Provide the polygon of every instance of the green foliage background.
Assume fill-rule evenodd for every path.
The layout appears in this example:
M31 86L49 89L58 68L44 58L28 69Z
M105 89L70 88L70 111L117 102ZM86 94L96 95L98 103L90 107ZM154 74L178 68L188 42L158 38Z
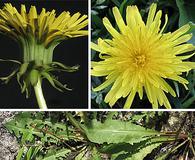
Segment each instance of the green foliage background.
M167 14L169 18L168 23L165 29L165 33L174 31L184 24L189 23L191 27L189 32L193 33L193 38L188 42L195 44L195 0L91 0L92 8L91 14L92 20L92 42L96 42L99 37L103 38L110 38L109 34L105 28L102 22L102 18L107 17L111 22L117 28L112 12L112 7L117 6L122 14L123 18L125 18L126 7L129 5L137 5L142 16L145 22L146 20L150 5L153 3L157 3L158 9L162 10L164 15ZM188 86L190 90L186 91L183 86L175 82L168 82L173 88L176 92L178 96L175 98L168 94L167 96L173 108L194 108L195 100L195 89L194 91L195 83L195 71L192 71L187 74L183 75L184 77L188 79L189 83ZM104 98L106 94L110 88L109 87L99 92L92 92L92 108L110 108L109 105L104 102ZM141 102L138 97L135 97L134 102L131 108L152 108L149 102L145 96ZM92 88L97 86L104 82L104 77L92 77ZM112 108L123 108L124 100L126 99L120 99ZM99 61L98 54L92 50L91 53L92 60ZM191 61L195 61L195 60L192 56ZM164 23L164 17L163 15L162 23Z
M16 136L20 146L16 160L87 160L130 160L155 159L160 160L169 159L178 159L181 155L187 159L195 157L193 125L195 121L193 112L181 112L176 114L172 112L20 112L12 120L7 122L5 126L12 134ZM161 129L166 125L169 130ZM173 119L174 117L178 119L177 121Z

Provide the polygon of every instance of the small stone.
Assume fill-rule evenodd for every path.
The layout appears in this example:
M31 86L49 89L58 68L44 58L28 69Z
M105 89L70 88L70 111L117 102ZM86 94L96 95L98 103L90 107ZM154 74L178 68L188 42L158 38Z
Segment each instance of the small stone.
M16 158L17 153L19 149L19 145L15 137L4 128L3 124L7 122L8 120L12 119L15 114L17 114L17 112L0 112L0 160L15 160Z

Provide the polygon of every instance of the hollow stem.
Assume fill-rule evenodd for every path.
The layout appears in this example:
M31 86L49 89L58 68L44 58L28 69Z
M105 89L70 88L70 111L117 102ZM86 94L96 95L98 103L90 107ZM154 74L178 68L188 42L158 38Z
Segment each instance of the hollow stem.
M37 83L34 87L36 97L39 108L43 110L46 110L47 108L46 102L43 95L41 84L41 80L42 79L38 78L38 82Z

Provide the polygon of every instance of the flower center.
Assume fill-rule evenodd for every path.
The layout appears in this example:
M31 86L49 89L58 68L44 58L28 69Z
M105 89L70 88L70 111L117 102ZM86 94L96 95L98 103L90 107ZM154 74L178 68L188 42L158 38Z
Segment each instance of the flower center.
M143 53L142 55L136 55L134 60L135 62L136 67L144 67L146 63L146 57Z

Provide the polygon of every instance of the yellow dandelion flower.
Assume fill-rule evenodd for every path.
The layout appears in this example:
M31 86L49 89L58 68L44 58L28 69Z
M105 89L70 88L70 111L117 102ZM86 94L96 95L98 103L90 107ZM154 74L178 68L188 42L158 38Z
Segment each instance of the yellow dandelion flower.
M166 81L168 79L179 82L187 88L188 81L181 77L181 73L190 71L193 68L195 68L195 63L193 62L183 61L194 55L194 53L189 55L181 55L187 52L195 50L195 47L191 44L185 44L193 35L185 33L190 29L190 25L185 25L172 33L162 33L168 21L168 16L165 14L165 23L160 30L162 11L160 10L156 13L157 4L152 4L150 8L146 24L144 23L137 7L135 6L128 6L126 10L126 24L124 21L117 7L112 8L113 13L120 32L113 27L107 18L103 18L103 23L113 38L111 39L98 39L98 44L92 43L91 48L101 53L99 55L101 61L97 62L92 62L92 76L106 76L105 82L93 90L96 91L102 90L110 85L113 85L105 98L105 102L112 106L113 106L120 97L127 97L126 103L124 104L124 108L130 108L137 92L141 100L143 97L143 93L145 92L153 108L157 108L164 105L167 108L172 108L165 94L168 93L175 97L176 96L175 92Z
M32 36L37 42L38 43L42 44L43 43L45 47L49 47L49 45L53 42L57 43L65 39L82 36L84 36L88 34L88 30L80 30L83 28L88 25L87 15L83 15L83 16L78 12L71 16L70 12L66 11L62 12L59 16L56 16L55 9L50 12L43 8L40 14L37 14L36 6L32 6L27 14L26 9L25 5L21 5L21 9L20 13L18 12L16 8L11 5L10 3L6 3L3 9L0 9L0 31L9 35L13 38L17 40L21 41L20 38L28 37Z
M19 84L20 84L22 93L26 91L26 96L29 97L29 93L32 86L34 87L38 102L40 108L46 108L46 104L43 99L44 99L42 94L41 85L42 79L47 79L51 85L60 91L64 89L69 89L65 85L61 84L53 74L54 71L65 71L72 72L77 70L78 66L69 67L62 64L58 62L53 62L53 52L55 47L61 42L70 38L85 36L88 34L88 31L84 29L88 23L87 15L81 15L79 12L72 15L72 17L68 11L63 11L60 15L56 16L55 10L47 11L44 7L39 15L35 6L31 6L29 12L26 11L25 5L21 5L21 9L20 12L14 7L9 3L6 3L4 7L0 11L0 33L7 35L16 41L19 45L23 54L23 58L21 63L17 62L20 66L15 70L7 77L2 77L0 79L5 81L7 83L13 76L17 75L17 79Z

